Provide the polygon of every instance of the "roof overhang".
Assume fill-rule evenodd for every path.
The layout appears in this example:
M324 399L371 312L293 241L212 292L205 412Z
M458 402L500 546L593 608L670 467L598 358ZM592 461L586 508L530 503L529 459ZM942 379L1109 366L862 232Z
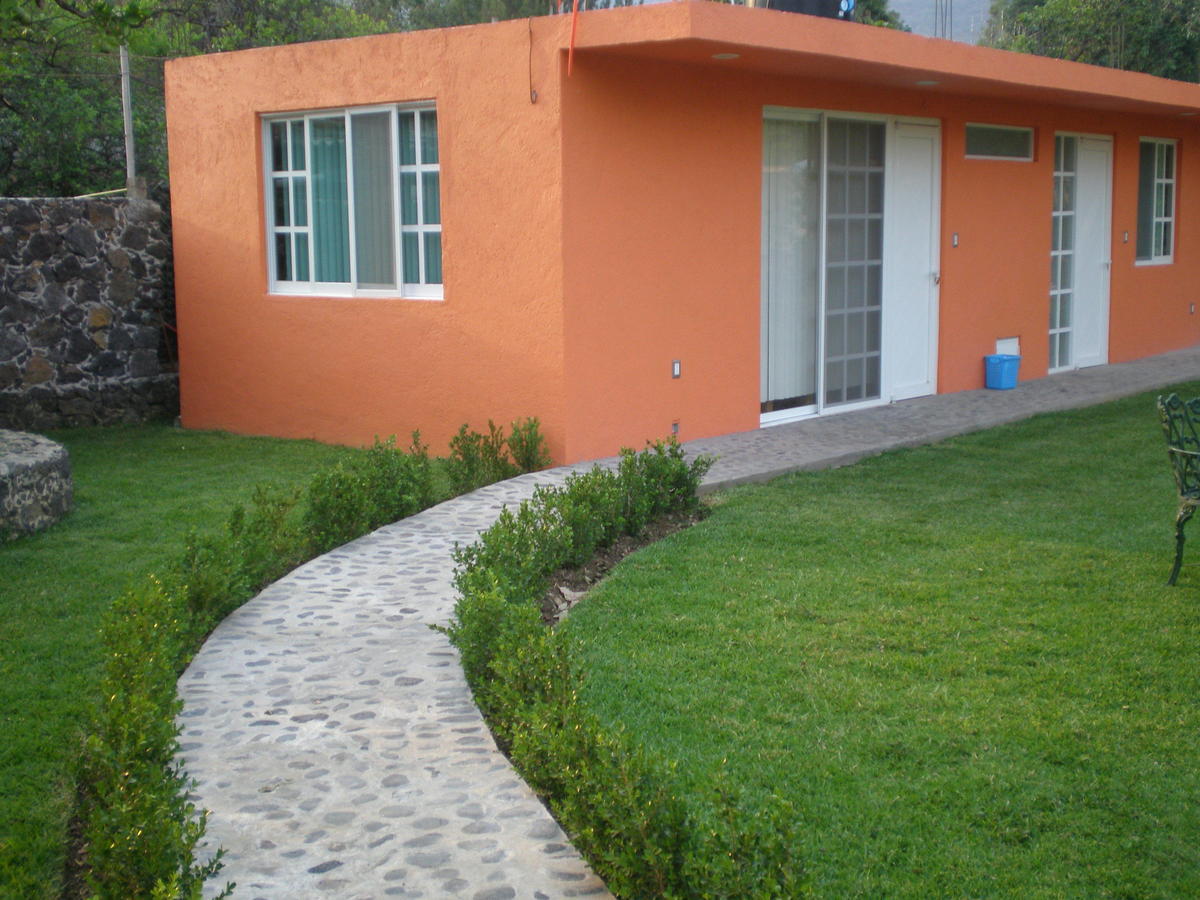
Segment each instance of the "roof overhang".
M581 13L575 45L577 55L601 54L772 73L801 78L818 78L891 89L931 90L946 94L1065 105L1077 108L1159 116L1200 116L1200 85L1102 67L999 50L819 17L697 0L674 2Z

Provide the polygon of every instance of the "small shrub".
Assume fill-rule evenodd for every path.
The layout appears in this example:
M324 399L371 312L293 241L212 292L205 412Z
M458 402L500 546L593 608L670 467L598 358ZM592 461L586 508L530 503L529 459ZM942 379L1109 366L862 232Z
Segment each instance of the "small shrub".
M387 524L413 514L431 505L434 500L433 476L427 447L421 443L419 432L414 432L408 453L397 451L393 437L384 442L376 441L364 455L342 461L314 477L307 490L302 527L309 538L309 554L318 555Z
M697 491L703 476L712 464L712 458L701 456L690 463L686 461L682 447L673 440L655 443L639 454L625 448L621 451L618 470L625 492L625 506L623 514L626 530L633 535L638 535L650 521L668 512L687 511L696 508L699 503Z
M454 550L454 558L458 565L454 582L460 593L466 594L493 587L498 590L511 602L534 602L541 593L547 576L560 566L571 540L568 528L557 511L542 504L522 503L515 512L507 508L502 510L495 523L476 544ZM541 488L534 496L544 496Z
M537 417L532 417L511 422L510 433L506 438L502 427L489 420L487 435L472 430L464 423L450 442L450 454L447 461L447 472L454 494L461 494L521 474L540 470L550 465L552 461Z
M544 502L555 510L570 533L570 552L560 563L560 567L582 566L598 549L610 546L617 537L626 531L624 490L619 475L609 470L595 467L587 473L569 475L562 489L545 495Z
M803 863L794 853L799 841L796 811L790 803L774 795L752 802L729 784L723 769L711 784L709 800L694 805L689 814L688 840L681 877L691 896L701 898L735 897L768 900L809 896L811 892Z
M511 458L520 473L534 472L549 467L552 461L544 438L540 430L540 422L537 416L511 422L507 446Z
M227 528L236 565L236 583L242 590L253 594L304 561L306 548L295 513L300 499L300 491L287 491L261 484L252 491L250 507L236 506L231 514Z
M487 435L470 430L465 423L450 441L450 452L447 462L447 471L454 494L463 494L483 486L512 477L520 472L509 458L503 428L489 419Z
M219 536L202 536L193 531L186 536L184 551L165 578L170 590L181 598L189 618L189 643L195 647L231 609L231 603L238 602L245 596L246 587L238 582L239 566L233 556L233 545L227 534Z
M92 721L80 761L80 802L88 870L85 876L90 895L97 900L153 896L198 897L203 882L221 869L220 855L202 866L194 862L194 849L205 830L205 819L187 797L190 784L177 759L179 730L174 719L182 707L173 687L184 654L189 617L182 601L153 580L146 587L119 598L107 615L102 630L104 661L101 681L102 701Z

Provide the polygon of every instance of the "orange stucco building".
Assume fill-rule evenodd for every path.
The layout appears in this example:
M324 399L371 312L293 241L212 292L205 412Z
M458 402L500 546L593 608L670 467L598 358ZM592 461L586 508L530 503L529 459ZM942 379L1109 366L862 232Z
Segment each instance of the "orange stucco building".
M289 46L175 60L166 69L183 424L356 444L418 428L438 451L459 426L537 415L558 462L595 458L675 431L685 440L932 393L983 387L985 355L1019 351L1022 379L1162 352L1200 341L1200 213L1192 180L1200 170L1200 86L937 40L827 19L705 2L680 2L582 13L568 77L569 16Z

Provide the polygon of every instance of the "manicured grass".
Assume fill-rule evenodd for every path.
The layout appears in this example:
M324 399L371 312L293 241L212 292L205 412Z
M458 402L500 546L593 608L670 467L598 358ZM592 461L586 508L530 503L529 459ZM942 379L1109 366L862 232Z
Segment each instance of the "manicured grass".
M94 695L98 658L97 634L102 615L112 600L134 580L161 569L180 552L187 531L213 532L223 526L235 504L247 502L256 484L304 485L319 468L352 451L308 441L288 441L179 430L164 424L60 431L48 435L68 446L75 482L75 508L68 518L48 531L0 546L0 773L0 897L57 897L66 843L66 821L71 807L73 768L85 719Z
M1165 587L1173 549L1174 493L1152 397L1147 395L1095 408L1049 416L916 450L890 453L841 470L802 474L716 496L714 514L701 524L630 558L572 614L566 625L581 643L586 699L605 720L622 722L640 740L678 761L683 790L695 790L722 767L752 794L774 790L796 804L803 841L797 848L821 897L1200 897L1200 568L1184 568L1178 588ZM1189 558L1200 563L1200 531ZM1179 387L1182 394L1200 394L1199 383Z

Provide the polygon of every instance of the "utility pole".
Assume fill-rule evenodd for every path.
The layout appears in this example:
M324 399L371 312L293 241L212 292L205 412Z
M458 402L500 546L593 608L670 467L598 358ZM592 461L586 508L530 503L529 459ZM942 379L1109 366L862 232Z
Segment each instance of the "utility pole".
M127 184L127 191L135 191L136 175L136 162L132 115L130 68L128 48L127 44L122 44L119 49L122 106L123 118Z

